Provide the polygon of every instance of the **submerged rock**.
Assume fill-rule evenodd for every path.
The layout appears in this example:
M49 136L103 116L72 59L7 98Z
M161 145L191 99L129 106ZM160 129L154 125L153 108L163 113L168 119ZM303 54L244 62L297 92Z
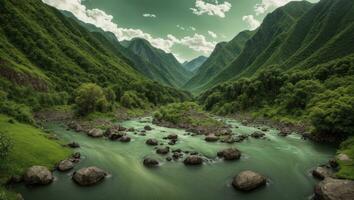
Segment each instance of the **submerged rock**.
M178 139L178 135L176 134L171 134L167 136L167 139L173 140L177 140Z
M72 143L68 143L67 146L71 148L78 148L81 146L76 142L70 142Z
M320 182L315 188L315 195L314 199L317 200L353 200L354 196L354 181L347 180L343 180L330 178L326 178L326 179Z
M144 130L149 131L153 130L152 129L149 125L145 125L147 126L144 126Z
M159 162L155 159L149 158L145 158L143 162L144 166L149 167L154 167L158 166Z
M158 145L158 141L155 139L151 139L151 138L147 140L146 143L148 145L154 146Z
M122 142L126 143L131 141L131 138L128 136L125 135L123 136L118 140L121 142Z
M27 170L24 176L24 180L26 184L35 185L46 185L51 183L54 179L54 178L51 171L47 170L49 169L43 166L33 166Z
M192 156L188 156L184 161L184 164L187 165L200 165L204 162L203 161L202 157L194 155L190 155Z
M235 160L240 159L241 155L241 153L238 149L234 148L229 148L227 149L226 149L217 153L217 154L219 157L223 157L226 160Z
M261 138L265 136L265 133L258 131L257 131L253 133L252 132L251 137L256 138L256 139Z
M169 153L170 149L169 147L159 147L156 151L157 154L163 154L164 155Z
M75 172L74 173L72 179L77 183L82 186L89 186L95 184L104 179L107 174L107 173L102 170L102 169L95 167L86 167L88 168L83 168Z
M219 140L219 137L213 134L210 134L205 137L205 141L210 142L215 142Z
M234 177L232 184L234 187L235 188L242 191L250 191L260 187L266 185L266 178L263 176L255 172L248 170L247 171L243 171L238 174L238 175Z
M125 133L113 133L109 135L108 138L113 141L117 140L126 135Z
M63 172L66 171L70 170L74 167L74 163L72 161L68 160L64 160L60 162L57 167L58 170Z

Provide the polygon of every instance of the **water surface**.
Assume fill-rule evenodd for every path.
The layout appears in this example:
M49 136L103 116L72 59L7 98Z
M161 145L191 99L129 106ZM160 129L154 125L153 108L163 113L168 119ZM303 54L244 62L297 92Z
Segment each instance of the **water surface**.
M97 185L90 187L81 187L72 182L71 177L72 171L66 173L55 172L56 181L48 186L31 188L21 185L15 189L22 194L26 200L107 200L122 199L126 200L135 199L153 200L166 199L170 200L177 199L181 200L196 199L212 200L216 199L273 200L281 199L294 200L308 199L311 195L316 181L310 176L310 170L316 166L325 162L335 154L335 148L302 140L297 134L286 137L277 136L276 131L271 129L266 136L267 140L251 138L240 143L230 144L218 143L208 143L204 141L202 136L187 136L184 130L173 129L156 126L151 124L151 118L143 118L120 123L127 128L133 127L138 130L143 130L144 125L149 125L154 129L143 136L127 133L133 140L129 143L115 142L103 139L94 139L81 134L66 130L65 125L51 124L47 127L66 141L78 141L82 147L78 151L83 155L83 159L75 168L98 166L111 174L106 180ZM144 143L149 138L155 138L167 145L162 138L171 133L179 134L178 143L170 148L174 149L179 148L183 150L196 151L207 157L210 161L198 167L188 167L183 164L183 160L169 162L165 161L165 156L157 155L154 148ZM270 182L266 186L250 193L245 193L234 190L230 184L233 177L239 172L247 169L256 171L268 177ZM237 147L243 154L240 160L232 162L226 162L216 158L216 152L229 147ZM240 128L233 128L233 134L250 134L257 130L256 128L243 126L237 121L226 119L227 123ZM142 161L145 156L149 156L158 159L161 164L156 170L143 167Z

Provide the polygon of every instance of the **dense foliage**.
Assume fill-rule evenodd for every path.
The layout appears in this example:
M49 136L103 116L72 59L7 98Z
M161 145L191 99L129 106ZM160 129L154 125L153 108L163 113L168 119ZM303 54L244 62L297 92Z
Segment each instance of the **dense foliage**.
M6 159L10 152L12 147L13 147L12 141L11 140L8 136L1 132L0 133L0 161L4 161Z
M254 112L264 116L273 118L286 117L296 119L305 122L310 121L317 133L353 135L354 129L354 57L350 56L346 58L337 60L308 69L301 68L292 70L288 72L283 72L276 66L270 67L269 69L261 71L257 76L249 79L244 78L236 81L231 81L221 85L217 86L201 95L199 99L206 109L221 114L227 114L246 111Z

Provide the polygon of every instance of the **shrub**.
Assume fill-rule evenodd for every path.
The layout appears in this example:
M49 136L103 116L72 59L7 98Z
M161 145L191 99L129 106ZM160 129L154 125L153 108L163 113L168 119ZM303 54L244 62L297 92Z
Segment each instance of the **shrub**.
M93 112L98 111L104 112L107 110L108 104L108 103L103 90L101 87L95 84L91 83L85 83L80 86L76 91L75 103L76 105L76 110L79 115L86 115Z
M127 108L144 108L144 101L140 98L138 96L136 92L134 91L126 91L122 97L121 100L122 105Z
M12 140L6 135L5 134L0 132L0 160L5 160L10 152L13 146Z

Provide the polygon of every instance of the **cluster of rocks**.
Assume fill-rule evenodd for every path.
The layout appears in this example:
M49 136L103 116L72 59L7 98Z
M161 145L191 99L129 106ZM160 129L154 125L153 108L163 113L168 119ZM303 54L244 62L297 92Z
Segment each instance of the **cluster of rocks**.
M217 155L219 157L224 158L224 160L229 160L227 161L236 160L240 159L241 155L241 153L238 149L234 148L229 148L218 152Z
M41 166L32 166L26 171L23 177L23 179L27 185L47 185L53 182L54 178L52 171L50 171L47 167ZM101 169L96 167L86 167L88 168L83 168L78 170L73 173L72 178L76 183L82 186L86 186L93 185L104 179L106 176L108 174ZM57 168L61 171L67 171L73 168L74 167L72 162L68 160L63 160L65 161L60 162Z
M341 179L338 179L335 174L338 170L339 165L338 165L337 161L347 162L351 161L349 157L345 154L341 153L336 156L336 159L331 159L327 164L321 165L317 167L312 171L312 175L316 178L322 180L315 187L314 191L315 195L314 196L314 200L349 200L354 199L354 181Z

